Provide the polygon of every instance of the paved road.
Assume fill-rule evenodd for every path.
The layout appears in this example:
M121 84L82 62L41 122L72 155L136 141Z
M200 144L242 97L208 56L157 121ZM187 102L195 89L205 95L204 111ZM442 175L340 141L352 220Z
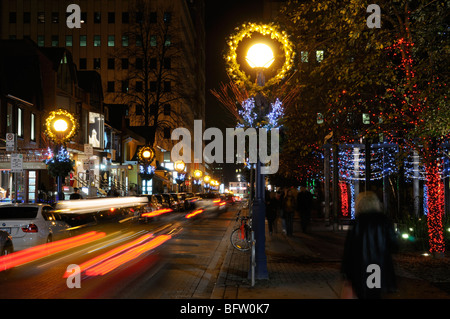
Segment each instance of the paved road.
M173 213L169 216L161 217L159 221L145 224L132 223L124 225L112 225L98 230L106 233L105 237L92 243L49 256L12 269L6 272L0 272L0 299L16 298L23 299L60 298L64 299L79 298L209 298L214 286L214 280L217 276L218 268L213 265L219 265L225 253L224 237L227 227L235 215L235 211L229 210L228 212L203 214L191 219L185 219L186 213ZM160 246L147 252L104 275L90 276L83 272L81 278L81 288L68 289L66 278L62 278L70 264L81 265L89 260L123 246L151 233L158 235L171 235L172 237Z

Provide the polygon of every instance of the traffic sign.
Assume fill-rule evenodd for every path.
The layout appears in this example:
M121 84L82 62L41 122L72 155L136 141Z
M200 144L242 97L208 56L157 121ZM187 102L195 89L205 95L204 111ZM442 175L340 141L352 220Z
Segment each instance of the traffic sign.
M11 154L11 172L22 172L23 170L23 154Z
M11 152L16 150L16 134L14 133L7 133L6 136L6 151L11 151Z

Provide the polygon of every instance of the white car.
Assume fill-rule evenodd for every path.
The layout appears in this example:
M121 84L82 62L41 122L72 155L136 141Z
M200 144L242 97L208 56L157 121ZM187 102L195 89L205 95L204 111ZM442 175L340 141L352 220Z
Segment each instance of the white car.
M51 206L43 204L8 204L6 205L0 205L0 230L6 231L11 235L14 248L15 251L46 243L68 237L69 233L68 229L70 226L62 219L60 214L54 212Z

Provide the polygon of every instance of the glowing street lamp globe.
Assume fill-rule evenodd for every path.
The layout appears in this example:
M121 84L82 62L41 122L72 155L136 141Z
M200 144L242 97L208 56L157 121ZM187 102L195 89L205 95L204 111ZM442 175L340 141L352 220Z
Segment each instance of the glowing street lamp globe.
M142 157L146 159L150 158L151 156L151 152L149 150L145 150L142 154Z
M202 177L203 173L201 170L195 170L194 173L194 177L198 179L200 179Z
M68 123L63 119L58 119L53 123L53 127L56 132L65 132L68 128Z
M187 165L183 162L185 161L179 160L174 163L174 167L177 172L179 173L183 172L186 166Z
M204 176L204 182L208 184L211 180L211 177L209 175L205 175L207 176Z
M267 45L262 43L258 43L253 45L247 52L246 59L249 65L253 68L268 68L273 63L275 58L272 49Z

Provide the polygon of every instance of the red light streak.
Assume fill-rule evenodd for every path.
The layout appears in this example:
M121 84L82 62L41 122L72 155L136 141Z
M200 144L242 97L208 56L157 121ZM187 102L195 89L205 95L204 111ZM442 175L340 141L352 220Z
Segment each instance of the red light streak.
M26 249L4 256L0 257L0 271L25 264L29 262L34 261L43 257L88 243L104 237L106 234L102 232L98 233L94 231L62 240L61 240L36 246Z
M144 217L153 217L157 216L170 212L171 212L174 210L166 208L168 209L162 209L151 212L145 213L140 216Z
M185 216L188 220L189 219L197 215L202 213L204 210L202 209L200 209L195 211L191 213L190 213Z
M93 276L104 275L124 264L157 247L173 237L169 235L161 235L152 239L153 234L146 234L131 242L120 246L90 260L80 265L80 272L85 271L87 276ZM66 278L74 273L67 272L62 276Z
M138 257L144 253L153 249L159 246L171 238L171 235L161 235L148 242L139 245L117 255L109 259L104 262L91 268L86 271L86 275L91 276L105 275L106 274L124 264Z

